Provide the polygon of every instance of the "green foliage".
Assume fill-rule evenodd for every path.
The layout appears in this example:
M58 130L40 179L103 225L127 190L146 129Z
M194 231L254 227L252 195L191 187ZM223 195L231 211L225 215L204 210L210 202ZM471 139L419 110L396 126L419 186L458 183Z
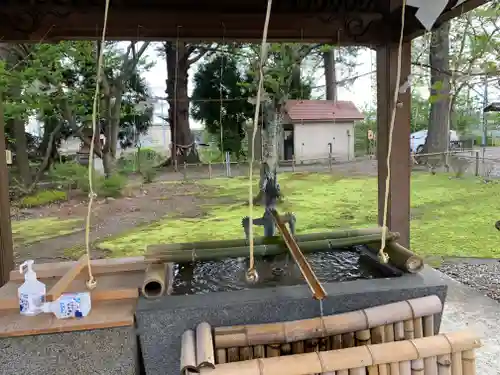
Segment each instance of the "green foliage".
M248 101L248 93L243 84L244 78L237 66L238 60L235 55L218 54L204 64L200 66L194 77L193 102L191 112L193 118L203 122L208 132L213 135L217 135L216 139L221 151L238 153L241 149L241 143L245 135L245 123L253 116L253 107Z
M121 196L123 190L127 183L127 177L120 174L114 174L106 178L100 176L97 181L96 191L98 196L105 197L111 197L115 198Z
M117 162L117 166L120 173L127 175L129 174L141 172L146 169L150 169L158 166L162 162L164 158L161 154L154 150L149 148L141 148L134 152L123 152Z
M42 206L67 200L67 193L63 191L55 190L43 190L36 193L32 195L24 197L20 200L21 207L31 208L36 207Z

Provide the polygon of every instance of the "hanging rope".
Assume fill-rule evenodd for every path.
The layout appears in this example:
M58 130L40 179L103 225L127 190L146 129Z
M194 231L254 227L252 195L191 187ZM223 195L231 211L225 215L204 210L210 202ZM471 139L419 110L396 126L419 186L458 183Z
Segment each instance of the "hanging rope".
M106 0L105 5L104 17L102 35L100 44L97 68L97 72L96 85L92 110L92 135L89 153L88 169L89 177L89 200L87 209L87 213L85 231L85 245L87 257L87 267L89 278L86 284L88 289L92 290L97 286L97 282L92 273L91 259L90 238L91 218L93 201L96 195L93 189L93 172L94 150L97 128L97 121L98 105L100 94L100 86L102 71L104 49L110 0Z
M391 175L391 159L393 135L396 114L398 103L398 98L400 90L401 71L402 59L402 48L403 44L405 20L406 0L403 0L401 16L401 26L400 37L398 47L397 64L396 79L394 91L393 102L389 132L388 142L387 159L386 158L387 174L385 184L385 191L382 230L381 246L378 255L379 261L382 263L388 263L389 257L385 250L387 234L387 226L388 208L389 194Z
M224 155L224 149L223 134L222 113L222 107L223 101L222 92L223 82L222 84L223 79L224 67L224 62L225 54L223 50L220 69L220 78L219 97L220 103L219 101L220 109L219 117L220 133L220 143L221 153L223 157ZM225 44L225 38L226 30L225 25L222 21L223 32L222 43L223 47Z
M263 88L264 74L263 70L264 64L267 59L267 37L272 4L272 0L268 0L265 20L261 45L259 71L259 78L253 125L249 171L249 195L248 199L249 209L249 267L247 273L247 280L251 282L256 282L258 277L257 273L255 269L254 254L253 222L253 168L255 148L255 139L257 131L261 98Z
M177 171L178 169L178 155L181 154L176 141L177 129L177 118L178 120L177 111L177 87L178 75L179 53L179 39L180 27L178 24L176 32L177 32L175 46L176 52L175 54L176 58L176 62L174 70L174 90L173 117L171 125L173 126L172 153L171 157L173 158L174 164L174 170Z

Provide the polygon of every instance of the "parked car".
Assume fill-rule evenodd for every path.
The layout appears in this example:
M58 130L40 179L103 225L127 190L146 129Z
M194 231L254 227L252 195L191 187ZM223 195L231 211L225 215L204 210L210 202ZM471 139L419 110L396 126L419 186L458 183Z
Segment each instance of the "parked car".
M419 153L423 152L424 147L428 132L428 130L422 130L412 133L410 136L410 145L412 153ZM456 131L450 129L450 144L457 144L459 141L459 137Z

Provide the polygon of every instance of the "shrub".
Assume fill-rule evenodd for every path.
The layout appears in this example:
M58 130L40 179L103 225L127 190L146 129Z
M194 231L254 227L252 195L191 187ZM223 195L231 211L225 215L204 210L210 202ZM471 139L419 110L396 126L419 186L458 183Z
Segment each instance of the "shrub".
M48 173L54 180L64 182L75 182L84 177L88 177L88 168L75 162L64 163L56 164L54 168Z
M106 197L118 197L122 195L122 192L127 183L127 178L120 174L116 173L111 176L107 178L100 176L97 178L96 185L94 189L99 196Z
M154 150L149 148L141 148L139 151L123 153L117 162L117 166L121 173L128 174L136 172L141 172L147 169L153 168L160 164L163 158L161 154Z
M147 184L148 183L152 183L154 180L157 174L157 170L153 167L148 167L141 172L143 178L143 182Z
M43 190L29 196L27 196L21 199L20 204L23 207L31 208L33 207L37 207L67 200L67 193L63 191L55 190Z

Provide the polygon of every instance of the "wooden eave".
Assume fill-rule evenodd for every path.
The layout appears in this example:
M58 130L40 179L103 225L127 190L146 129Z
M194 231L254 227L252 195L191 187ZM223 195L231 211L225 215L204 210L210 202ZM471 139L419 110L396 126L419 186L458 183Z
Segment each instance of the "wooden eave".
M193 41L256 41L261 39L267 0L113 0L110 7L107 34L109 40L172 40L179 39ZM399 32L402 0L274 0L268 39L275 41L318 42L351 45L378 45L394 41ZM7 42L24 42L55 41L66 39L97 39L101 35L105 0L0 0L0 38ZM452 9L457 0L450 0L447 10L441 17L438 24L485 3L487 0L469 0L459 7ZM407 15L405 33L408 39L420 35L424 31L411 8Z

